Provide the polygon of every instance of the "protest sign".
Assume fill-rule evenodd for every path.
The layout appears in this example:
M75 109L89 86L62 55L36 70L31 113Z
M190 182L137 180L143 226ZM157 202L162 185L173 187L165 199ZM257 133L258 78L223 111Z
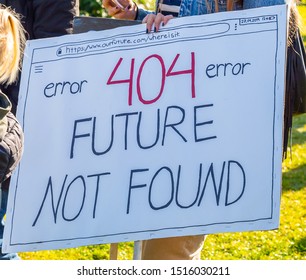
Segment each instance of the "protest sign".
M149 239L163 237L239 231L266 230L278 228L279 218L281 176L283 112L287 8L283 5L251 10L175 19L170 21L160 32L147 34L144 25L138 25L47 39L28 41L24 60L18 114L25 133L25 148L23 158L12 179L3 250L10 252L74 247L82 245Z

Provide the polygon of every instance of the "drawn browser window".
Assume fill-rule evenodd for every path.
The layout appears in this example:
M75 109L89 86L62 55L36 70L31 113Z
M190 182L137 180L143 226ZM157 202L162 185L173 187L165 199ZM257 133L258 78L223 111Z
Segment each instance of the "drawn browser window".
M147 34L142 25L126 26L100 31L93 31L60 37L28 41L24 62L18 110L17 114L25 133L25 148L23 158L12 179L3 250L12 252L74 247L84 245L148 239L164 237L253 230L269 230L278 228L281 179L283 107L286 44L287 8L281 5L266 8L173 19L160 32Z

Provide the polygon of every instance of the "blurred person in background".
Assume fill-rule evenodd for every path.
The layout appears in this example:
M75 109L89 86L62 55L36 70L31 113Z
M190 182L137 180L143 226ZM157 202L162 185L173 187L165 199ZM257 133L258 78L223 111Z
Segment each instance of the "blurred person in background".
M103 0L103 5L110 16L112 16L118 19L139 20L146 24L146 33L150 32L154 23L154 31L158 32L161 24L165 25L169 20L175 17L180 17L229 11L242 9L242 0L205 0L201 1L187 0L157 0L155 12L143 10L138 7L136 3L130 0ZM204 235L195 235L193 236L174 237L166 238L160 238L142 241L142 260L197 260L201 259L201 251L203 248L205 237Z
M33 0L29 1L25 0L0 0L0 4L11 9L11 11L17 14L22 25L26 32L26 40L34 39L38 39L59 36L73 33L73 18L79 14L79 0ZM15 80L8 83L6 83L1 80L0 85L0 89L9 99L11 106L11 112L16 116L20 83L20 77L21 71L18 72ZM5 215L6 211L10 178L8 175L1 184L1 218ZM0 258L10 259L18 259L17 254L1 256ZM0 240L2 240L3 234L3 228L1 228L0 235Z
M306 59L304 46L299 33L299 17L296 5L297 0L156 0L155 11L149 11L139 8L136 3L131 0L103 0L103 5L109 15L117 19L135 20L139 20L146 24L146 32L156 32L160 31L160 27L166 24L170 20L176 17L182 17L237 10L255 8L274 5L288 4L290 11L288 42L287 68L285 101L283 151L284 158L286 158L288 142L292 125L292 117L295 111L296 106L301 107L302 101L305 106L306 90L306 73L305 66ZM147 240L143 240L142 259L200 259L200 255L204 242L205 237L197 235L195 236L175 237Z
M0 195L0 260L15 260L19 259L18 255L14 253L10 254L2 254L2 243L4 227L4 222L3 220L6 212L7 204L8 190L2 189L2 185L10 176L19 162L21 158L23 150L23 134L22 129L13 113L11 112L12 106L8 97L0 90L0 185L1 183ZM3 6L0 6L0 82L6 85L9 85L15 82L19 75L20 63L25 42L25 33L18 16L11 10Z

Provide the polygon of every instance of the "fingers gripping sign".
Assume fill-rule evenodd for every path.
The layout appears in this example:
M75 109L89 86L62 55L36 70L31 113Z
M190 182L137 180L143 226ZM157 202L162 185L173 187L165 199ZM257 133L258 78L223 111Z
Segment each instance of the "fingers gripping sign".
M162 25L163 26L167 24L169 20L173 18L173 16L171 15L164 16L163 14L159 13L157 14L149 14L143 19L142 23L146 23L146 27L147 33L152 32L150 31L154 30L154 32L158 32L160 29L160 25Z

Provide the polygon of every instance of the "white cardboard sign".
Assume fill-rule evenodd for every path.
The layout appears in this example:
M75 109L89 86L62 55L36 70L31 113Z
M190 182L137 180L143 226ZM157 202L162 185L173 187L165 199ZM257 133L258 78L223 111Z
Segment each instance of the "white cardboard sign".
M282 131L286 38L286 5L251 10L197 16L172 20L158 33L146 34L144 25L124 27L111 30L29 41L26 50L18 112L25 134L25 148L23 158L14 175L10 190L3 251L12 252L74 247L82 245L211 233L276 229L279 221L282 149Z

